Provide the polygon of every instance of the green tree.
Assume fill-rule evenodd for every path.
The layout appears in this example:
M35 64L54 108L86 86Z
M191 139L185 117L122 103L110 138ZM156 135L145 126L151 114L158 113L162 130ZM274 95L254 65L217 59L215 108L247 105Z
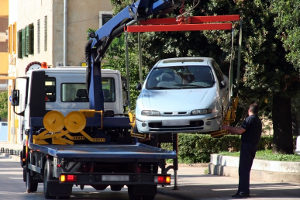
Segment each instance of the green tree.
M300 1L296 0L282 1L284 0L278 0L276 1L272 1L272 11L275 17L274 20L274 25L277 29L276 37L282 41L284 48L286 52L285 56L288 61L293 64L295 70L294 73L286 74L283 79L283 90L287 93L292 93L296 90L300 90L300 74L299 76L300 68L300 9ZM280 135L285 134L280 130L285 130L287 124L283 123L278 119L277 127L273 129L279 133L274 135L274 140L277 140L276 144L279 149L288 149L287 144L284 143ZM287 106L286 108L281 108L277 115L277 119L283 118L288 115L287 110L289 111L291 108L291 99L287 96L278 95L277 102L283 104L285 101ZM290 116L288 120L292 121ZM281 101L278 100L283 100L283 102ZM290 124L287 125L290 126Z
M275 15L274 24L277 29L277 36L283 43L283 45L287 53L286 56L287 60L292 63L297 70L300 71L300 0L277 0L272 2L272 11Z
M208 1L200 1L199 5L194 9L188 12L193 15L217 15L240 14L243 24L243 39L241 79L239 90L239 95L242 100L241 105L245 110L251 102L256 101L259 103L264 114L272 117L274 128L274 135L275 151L287 153L293 153L290 105L290 94L287 85L286 78L295 73L295 68L286 59L284 46L281 40L277 36L277 27L274 26L274 19L276 15L272 10L272 6L273 0L259 0L251 1L237 0L233 1L223 0L212 0ZM193 32L147 33L143 34L143 50L144 64L150 68L157 61L162 58L182 56L207 56L214 57L221 66L224 72L228 71L229 65L229 58L231 37L231 33L227 31L216 31L198 32ZM117 10L129 4L129 1L122 1L112 0L113 4L116 5ZM193 0L186 0L186 9L191 8L194 2ZM176 10L169 15L178 15L180 11Z
M242 85L243 89L239 91L243 99L258 100L264 111L269 112L272 117L274 132L274 150L280 152L289 153L293 153L291 122L291 107L290 94L286 87L285 77L289 76L296 72L293 67L285 58L285 53L282 42L276 36L277 29L273 25L275 15L271 11L271 0L239 1L232 2L228 5L228 1L218 0L210 1L210 6L212 13L223 14L219 12L224 10L227 14L239 12L243 21L243 43L244 47L242 52L243 64L243 80ZM266 104L267 101L271 103Z
M8 111L8 105L7 103L8 99L8 95L7 91L3 91L5 92L0 92L0 116L1 120L5 120L7 119Z
M122 77L126 78L126 69L125 48L125 44L124 35L122 35L118 38L115 38L112 42L107 51L102 65L104 69L105 68L113 69L118 70L121 72ZM137 39L132 36L134 35L129 35L128 38L128 44L129 52L128 50L129 58L129 77L130 83L128 87L126 88L130 90L130 109L134 111L136 99L139 93L139 92L136 88L137 83L138 85L139 80L138 61L138 57L137 53L138 53L135 42L133 42Z

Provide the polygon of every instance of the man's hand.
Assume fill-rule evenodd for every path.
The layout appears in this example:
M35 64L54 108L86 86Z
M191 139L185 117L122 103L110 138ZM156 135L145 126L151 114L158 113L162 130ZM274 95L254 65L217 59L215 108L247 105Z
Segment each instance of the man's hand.
M240 127L232 127L227 125L223 125L222 128L223 129L228 131L232 134L236 135L240 135L244 133L246 130L244 128Z

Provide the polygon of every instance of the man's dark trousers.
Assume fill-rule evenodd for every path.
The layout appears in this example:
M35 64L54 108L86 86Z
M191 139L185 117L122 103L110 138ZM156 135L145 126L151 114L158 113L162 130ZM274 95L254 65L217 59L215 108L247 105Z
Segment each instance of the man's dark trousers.
M241 192L249 194L250 180L250 171L252 166L253 160L255 156L256 152L256 145L242 142L240 154L239 174L239 185L238 192Z

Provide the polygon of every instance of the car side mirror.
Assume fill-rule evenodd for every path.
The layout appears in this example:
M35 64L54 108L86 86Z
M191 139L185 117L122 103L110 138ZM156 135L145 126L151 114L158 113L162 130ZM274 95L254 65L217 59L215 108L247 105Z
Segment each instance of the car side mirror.
M137 90L141 90L142 88L142 87L141 83L137 83L136 88Z
M13 90L12 93L12 98L11 102L12 106L18 106L19 104L19 90Z

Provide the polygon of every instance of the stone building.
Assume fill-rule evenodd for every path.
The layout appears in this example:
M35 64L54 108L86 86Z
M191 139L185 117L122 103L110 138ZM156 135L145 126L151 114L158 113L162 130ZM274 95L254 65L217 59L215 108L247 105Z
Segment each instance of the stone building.
M84 50L87 39L87 30L90 28L96 29L112 16L112 6L109 0L25 0L9 0L9 49L11 49L8 60L9 62L9 76L14 77L24 76L27 64L35 61L42 62L47 62L48 66L52 67L65 66L80 66L85 60ZM8 114L10 141L13 143L21 143L22 138L18 137L22 126L21 121L18 116L13 113L10 104ZM10 79L8 91L10 96L15 81ZM2 0L1 1L1 9L2 7Z

